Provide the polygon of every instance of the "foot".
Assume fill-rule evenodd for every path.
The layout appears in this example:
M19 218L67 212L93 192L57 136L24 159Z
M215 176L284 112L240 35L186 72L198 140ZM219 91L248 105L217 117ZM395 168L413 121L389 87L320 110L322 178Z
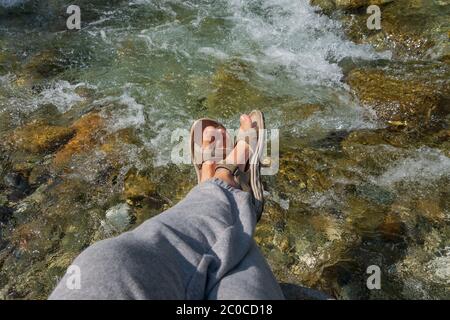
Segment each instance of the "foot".
M230 140L229 136L224 128L217 128L213 126L207 126L203 132L202 143L202 148L204 151L204 155L213 151L213 149L221 150L225 150L226 146L226 142ZM208 160L202 163L201 172L201 183L213 177L215 172L216 160ZM223 154L222 160L225 156Z
M234 148L228 155L225 160L227 164L237 164L240 171L244 171L247 165L247 163L252 154L252 149L247 141L239 140ZM229 170L223 168L219 168L214 172L214 177L218 178L222 180L231 186L238 188L240 187L235 181L234 177ZM253 128L251 119L248 114L243 114L240 118L240 127L239 129L240 133L247 133Z

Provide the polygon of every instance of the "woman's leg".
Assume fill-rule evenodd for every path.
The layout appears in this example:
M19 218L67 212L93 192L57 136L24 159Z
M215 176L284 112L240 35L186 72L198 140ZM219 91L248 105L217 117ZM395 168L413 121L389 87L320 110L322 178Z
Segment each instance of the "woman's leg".
M231 187L218 179L213 179L196 186L184 200L172 208L131 231L114 238L99 242L90 247L77 257L73 263L80 271L80 289L67 287L70 275L64 277L51 295L49 299L196 299L232 297L268 297L281 298L280 290L271 274L264 259L256 248L252 237L256 221L249 194ZM244 275L251 278L241 281Z
M123 234L115 238L98 242L79 255L73 263L80 276L80 286L68 286L74 274L66 274L51 294L50 299L195 299L218 298L282 298L281 291L264 259L254 243L253 236L256 220L256 216L251 200L251 195L231 186L224 181L232 181L228 173L218 171L213 178L206 181L197 186L176 206L147 221L132 231ZM209 163L202 168L202 181L208 175L214 175L213 164ZM235 148L229 156L237 159L241 157ZM248 126L248 118L240 119L244 124Z
M284 299L284 295L269 266L254 241L247 254L239 264L217 283L213 290L209 292L208 299L215 300L279 300Z

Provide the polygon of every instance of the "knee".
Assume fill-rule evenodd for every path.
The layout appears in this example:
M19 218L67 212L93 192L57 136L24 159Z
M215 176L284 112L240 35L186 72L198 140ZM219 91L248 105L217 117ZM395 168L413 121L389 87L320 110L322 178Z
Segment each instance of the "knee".
M81 269L92 269L98 272L105 272L110 271L112 272L116 269L120 268L124 261L129 260L129 250L127 250L127 241L125 241L119 237L115 238L100 241L90 246L77 257L73 263L73 265L77 265Z

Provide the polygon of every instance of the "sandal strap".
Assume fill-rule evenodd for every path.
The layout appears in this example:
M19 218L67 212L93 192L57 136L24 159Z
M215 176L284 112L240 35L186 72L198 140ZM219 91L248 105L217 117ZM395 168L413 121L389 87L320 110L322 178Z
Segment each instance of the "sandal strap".
M211 149L204 149L200 146L196 145L194 146L195 152L194 150L195 156L195 163L199 165L203 164L205 161L209 161L210 160L215 162L222 161L230 151L228 148L214 148L214 146L211 146Z
M229 171L233 176L237 176L238 175L240 171L238 166L234 164L227 164L223 162L225 161L221 161L216 165L215 170L216 171L221 168L221 169L225 169Z
M250 173L249 171L245 172L239 171L239 173L236 177L235 175L235 180L242 190L246 192L252 192L252 190L250 184Z
M250 179L250 171L244 172L240 170L239 169L238 165L232 164L226 164L224 160L217 163L215 170L216 172L219 168L228 170L234 178L234 180L236 183L241 189L242 190L247 192L251 192Z

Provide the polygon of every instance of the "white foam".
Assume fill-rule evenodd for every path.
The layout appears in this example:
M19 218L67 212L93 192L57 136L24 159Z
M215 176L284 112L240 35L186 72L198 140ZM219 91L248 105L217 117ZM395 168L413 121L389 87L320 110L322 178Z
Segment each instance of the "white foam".
M138 103L135 99L126 92L122 95L121 95L118 101L120 103L127 106L126 112L120 114L118 117L114 117L115 121L112 127L116 130L132 127L137 128L145 123L144 109L143 105Z
M136 101L134 97L132 97L126 88L122 95L118 97L107 97L107 98L95 101L94 104L99 105L104 105L110 103L118 103L126 108L119 108L106 111L109 113L104 117L108 119L109 123L108 129L112 132L127 128L138 128L145 123L144 106ZM110 111L113 113L109 114Z
M230 6L233 13L233 19L236 24L233 34L234 41L232 47L240 54L249 55L252 59L257 58L257 66L267 68L267 73L283 66L285 72L298 81L305 84L336 85L343 76L341 68L336 63L346 57L372 60L378 58L390 58L390 53L377 53L369 46L355 44L347 39L344 34L340 23L316 12L315 8L309 5L309 0L263 0L259 1L235 0L229 0Z
M401 181L418 182L427 182L450 176L450 158L449 158L439 150L438 150L425 147L417 149L411 156L398 161L384 173L375 180L379 185L388 186L394 185L396 183Z
M11 75L7 75L0 78L1 89L7 92L9 98L5 107L5 109L14 110L19 110L26 113L31 112L46 104L51 104L57 107L60 112L65 112L71 109L77 103L84 101L84 98L78 95L75 91L76 88L83 86L90 88L96 88L85 83L70 84L68 81L57 81L53 83L48 87L36 94L27 88L18 88L14 83L15 77Z
M79 83L73 85L66 81L56 81L51 87L40 92L39 96L35 99L34 104L40 105L43 104L52 104L57 107L60 112L63 113L69 110L76 104L84 100L84 99L75 92L75 89L82 86L93 87L87 85L84 83Z
M432 275L434 280L441 283L449 285L450 283L450 247L447 247L446 250L442 256L437 257L429 262L426 266L426 268Z
M199 48L198 52L207 56L210 56L215 58L219 60L225 60L230 57L229 56L229 55L222 51L214 48L208 47L201 47L203 48Z

